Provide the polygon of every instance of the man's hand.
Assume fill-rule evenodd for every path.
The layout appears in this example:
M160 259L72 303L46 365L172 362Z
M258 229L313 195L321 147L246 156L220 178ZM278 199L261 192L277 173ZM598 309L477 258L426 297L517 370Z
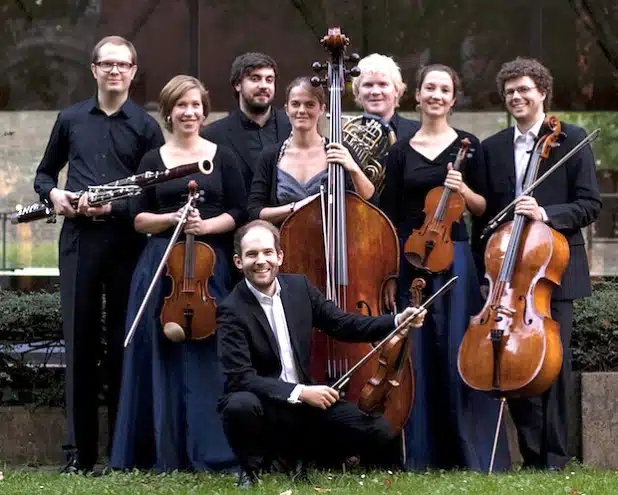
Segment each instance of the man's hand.
M425 317L427 313L427 309L423 309L420 313L418 307L408 307L401 313L397 316L397 320L400 325L409 318L415 315L417 316L408 324L408 328L419 328L423 325Z
M103 205L95 207L90 206L88 202L88 194L86 193L80 197L77 209L78 213L84 215L88 217L94 217L103 215L111 213L111 203L107 203Z
M304 386L299 396L299 400L312 406L325 410L334 404L339 398L339 393L335 390L327 386L319 385L315 386Z
M543 210L538 204L535 198L528 196L523 195L517 198L514 213L523 215L533 220L540 221L544 221Z
M49 192L49 197L53 205L56 214L72 218L78 213L71 204L71 201L77 200L77 194L69 191L54 188Z
M385 308L390 311L394 309L395 307L396 292L397 288L396 279L392 278L386 282L384 291L383 300Z

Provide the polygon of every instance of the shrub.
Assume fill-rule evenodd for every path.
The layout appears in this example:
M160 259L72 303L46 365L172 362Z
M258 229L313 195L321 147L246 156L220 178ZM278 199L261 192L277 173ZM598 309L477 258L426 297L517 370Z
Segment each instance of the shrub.
M41 364L32 364L28 358L28 352L18 352L16 345L21 344L48 349L62 345L62 322L59 293L36 292L24 293L0 290L0 364L0 404L62 405L63 401L64 377L63 368L51 368L46 365L52 354L47 353ZM607 279L593 283L593 296L574 302L573 336L571 345L574 369L582 371L618 371L618 281ZM106 387L102 383L101 392Z
M62 321L59 292L32 292L0 291L0 404L59 405L63 405L64 381L64 367L49 366L53 351L63 347L62 332ZM38 353L40 357L35 362L32 358L34 350L43 351ZM27 344L26 349L19 344Z
M618 371L618 281L610 279L596 281L593 285L593 296L575 302L574 309L573 335L571 345L574 369L582 371Z

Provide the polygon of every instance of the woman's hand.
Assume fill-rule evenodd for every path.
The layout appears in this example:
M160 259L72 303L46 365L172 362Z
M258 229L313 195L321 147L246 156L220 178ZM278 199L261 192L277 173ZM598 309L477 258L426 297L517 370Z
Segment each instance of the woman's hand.
M190 212L187 218L185 223L184 230L185 234L190 234L194 235L199 236L205 235L209 233L207 224L206 220L201 219L200 213L197 209L192 207Z
M360 167L354 160L346 147L339 143L329 143L327 146L327 161L341 164L347 172L352 173L361 171Z
M463 180L463 177L460 171L453 169L452 163L448 163L448 171L445 182L444 181L444 186L450 189L455 192L460 192L458 193L464 194L467 188L467 187Z
M317 193L315 194L307 197L302 200L293 203L293 207L291 211L296 211L305 205L309 203L321 193Z

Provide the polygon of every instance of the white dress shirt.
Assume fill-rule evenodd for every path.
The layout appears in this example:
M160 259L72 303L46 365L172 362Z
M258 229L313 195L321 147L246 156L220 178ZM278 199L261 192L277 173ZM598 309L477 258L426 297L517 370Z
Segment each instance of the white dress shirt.
M514 148L515 170L516 183L515 186L515 197L520 196L523 190L523 184L525 179L525 175L534 145L540 131L542 125L545 119L545 113L541 117L526 133L522 133L517 126L515 126L514 135ZM541 207L543 221L547 222L547 216L545 210Z
M278 345L282 371L281 372L280 379L285 382L297 384L287 401L294 403L299 403L298 399L304 385L300 384L292 347L286 318L280 295L281 291L281 287L277 279L275 279L276 288L275 293L272 297L261 292L257 289L245 278L245 281L249 289L255 296L266 316L269 324L272 330Z

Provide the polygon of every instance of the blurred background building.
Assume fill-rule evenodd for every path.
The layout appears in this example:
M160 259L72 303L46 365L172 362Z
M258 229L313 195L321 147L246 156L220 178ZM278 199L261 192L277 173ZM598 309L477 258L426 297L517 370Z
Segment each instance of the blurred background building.
M228 80L231 61L245 51L262 51L276 58L279 68L277 104L282 103L284 85L299 75L310 75L311 62L326 58L319 41L329 26L339 26L351 40L350 50L363 56L377 51L395 57L410 88L401 103L403 113L414 116L414 74L423 64L440 62L454 67L461 76L463 87L452 121L454 125L476 134L481 139L510 124L495 85L495 76L501 64L519 55L534 57L550 68L555 79L553 109L558 116L592 130L601 126L601 137L593 144L604 203L600 219L587 234L592 270L595 275L618 275L618 256L613 243L618 237L616 222L616 187L618 172L618 0L408 0L128 0L2 0L0 19L5 27L0 33L0 158L0 271L32 267L54 269L57 265L57 240L60 224L37 222L13 227L6 214L37 199L32 188L33 177L59 110L92 95L95 87L89 67L92 46L103 36L117 34L132 40L138 50L138 73L131 92L134 100L155 112L159 91L170 78L180 73L197 74L209 89L214 111L211 119L220 118L236 106ZM350 91L344 99L344 109L349 115L357 112Z

